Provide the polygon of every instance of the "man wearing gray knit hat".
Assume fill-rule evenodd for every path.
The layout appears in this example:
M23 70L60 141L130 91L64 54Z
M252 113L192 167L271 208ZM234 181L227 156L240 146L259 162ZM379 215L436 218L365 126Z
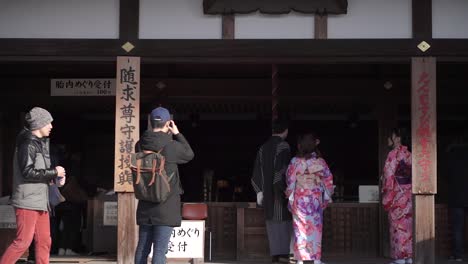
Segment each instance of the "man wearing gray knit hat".
M63 184L65 180L65 170L62 166L51 167L51 163L49 149L49 141L48 137L52 129L52 123L53 119L50 113L45 109L38 107L34 107L25 115L26 127L21 130L16 139L16 145L13 162L13 193L11 202L16 212L16 217L17 231L16 238L7 249L0 260L0 264L8 264L15 263L23 254L28 248L34 236L36 253L36 264L43 264L49 263L49 257L51 242L49 216L50 205L49 204L49 185L54 182L59 182Z
M52 123L53 119L50 113L46 110L42 108L38 107L33 107L25 116L25 120L28 125L28 127L31 131L40 129Z

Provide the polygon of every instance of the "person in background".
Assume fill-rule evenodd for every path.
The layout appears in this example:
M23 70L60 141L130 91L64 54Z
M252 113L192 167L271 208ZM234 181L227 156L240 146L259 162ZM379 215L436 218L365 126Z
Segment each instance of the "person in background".
M274 121L272 128L272 135L258 150L254 165L253 174L251 181L252 186L257 195L257 203L264 208L267 232L269 243L270 254L272 257L272 262L276 263L280 261L289 262L290 245L292 229L291 215L287 208L287 199L285 195L286 185L285 173L290 160L290 146L285 140L288 134L288 126L286 122L280 121Z
M449 213L450 217L452 238L452 252L449 260L454 261L463 262L464 244L465 210L468 205L468 152L468 143L466 139L468 131L465 129L459 129L452 143L448 148L445 156L446 162L448 185L449 189L448 196Z
M69 168L67 183L60 189L66 201L57 206L56 213L57 226L60 227L61 222L63 227L59 233L57 246L58 248L58 255L63 255L74 256L79 254L81 243L82 212L86 204L88 198L86 192L81 187L79 183L79 179L81 175L81 158L79 153L73 153L70 157L70 170Z
M411 185L412 155L408 148L409 141L405 129L395 128L388 139L388 144L392 149L388 154L383 171L382 194L382 202L384 209L388 212L390 238L391 256L394 260L390 264L397 264L412 263L412 239L412 226L413 222L412 209L412 183Z
M181 186L178 168L178 164L183 164L188 162L194 158L194 153L188 142L180 132L167 109L162 107L157 107L151 113L151 122L152 130L145 131L135 146L137 152L144 151L149 151L160 152L165 158L165 169L168 175L174 174L170 181L171 191L167 199L160 203L155 203L139 199L136 216L137 223L139 226L139 238L135 254L135 264L147 264L151 246L153 250L152 264L165 264L169 241L173 228L181 225L181 207L180 196L183 192Z
M15 209L16 216L17 232L15 240L12 242L3 255L0 260L0 264L13 264L19 259L28 248L34 236L35 242L36 264L48 264L49 260L51 243L49 213L50 207L48 194L50 182L60 177L59 181L64 184L65 176L65 170L62 166L51 167L49 148L49 136L51 132L53 119L50 113L45 109L38 107L33 107L25 116L27 127L23 128L17 137L15 151L13 161L13 186L12 205Z
M306 261L313 261L314 264L321 264L322 246L323 211L332 200L331 199L333 192L333 176L329 169L318 148L320 141L312 132L298 137L298 155L292 159L288 167L287 174L287 186L286 194L289 199L289 208L293 217L294 241L294 256L298 264L302 264Z

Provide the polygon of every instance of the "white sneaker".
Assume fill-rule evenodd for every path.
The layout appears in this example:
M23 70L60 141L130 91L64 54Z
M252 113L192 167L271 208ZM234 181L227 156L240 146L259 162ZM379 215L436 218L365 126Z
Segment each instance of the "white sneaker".
M295 263L298 264L302 264L305 263L301 260L299 260Z
M407 260L406 258L406 264L412 264L413 263L412 258L408 258Z
M314 264L326 264L320 260L314 260Z
M65 254L65 249L61 248L59 248L58 253L59 256L64 256Z
M65 255L70 256L75 256L79 255L79 254L75 252L71 249L66 249L65 254Z

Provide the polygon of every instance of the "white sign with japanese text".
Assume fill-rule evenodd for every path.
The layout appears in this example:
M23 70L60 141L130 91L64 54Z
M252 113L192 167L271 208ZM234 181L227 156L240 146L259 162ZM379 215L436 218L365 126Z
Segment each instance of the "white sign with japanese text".
M103 225L106 226L117 226L118 220L118 203L116 202L104 202L103 215Z
M16 227L16 217L14 208L10 205L0 205L0 228L5 229L15 229Z
M51 79L51 96L115 96L116 92L116 79Z
M168 247L168 252L166 255L167 258L204 258L204 238L205 220L183 220L180 227L176 227L173 229ZM150 255L152 258L152 251Z

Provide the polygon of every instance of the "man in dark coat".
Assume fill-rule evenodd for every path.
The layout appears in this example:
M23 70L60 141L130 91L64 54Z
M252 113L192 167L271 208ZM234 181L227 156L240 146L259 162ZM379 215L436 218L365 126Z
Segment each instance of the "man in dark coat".
M183 192L181 185L177 164L183 164L188 162L193 159L194 154L189 144L183 135L179 131L175 123L171 118L169 111L162 107L158 107L151 112L151 119L152 131L147 130L136 144L136 151L150 150L156 152L160 151L165 158L165 168L167 175L173 175L170 181L171 192L166 200L160 203L156 203L140 200L138 203L136 219L139 226L139 239L135 255L135 264L147 264L147 259L153 244L153 253L152 264L166 264L166 259L165 255L168 249L168 245L173 228L181 225L181 207L180 196Z
M288 133L287 122L274 122L272 130L272 136L260 147L255 161L253 175L251 182L254 189L257 194L257 203L263 206L265 215L267 231L269 242L270 253L273 262L278 262L282 257L288 262L290 250L290 242L292 231L291 215L287 207L287 198L285 194L286 186L285 174L291 157L289 144L285 140Z
M465 140L467 131L461 129L458 136L454 139L453 143L449 146L446 157L448 188L449 186L448 198L449 212L451 221L452 233L452 252L451 259L457 261L462 261L464 244L465 207L468 207L468 195L467 191L468 187L468 142Z

